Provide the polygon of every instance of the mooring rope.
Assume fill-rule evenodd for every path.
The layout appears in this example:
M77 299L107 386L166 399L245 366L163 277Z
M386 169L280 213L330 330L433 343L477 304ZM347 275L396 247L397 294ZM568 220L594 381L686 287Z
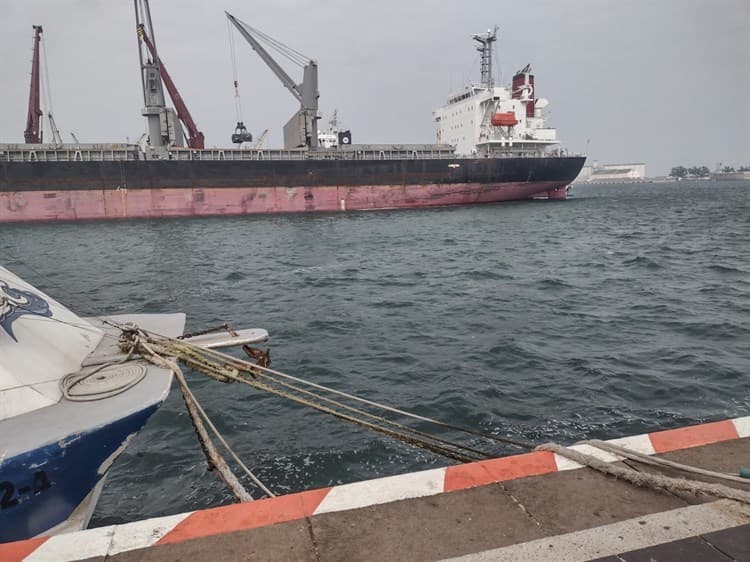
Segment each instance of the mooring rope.
M708 470L693 466L675 462L670 460L641 453L633 450L600 440L594 439L580 442L579 444L586 444L625 458L641 463L659 467L664 467L717 479L740 483L745 485L750 486L750 480L727 473Z
M490 458L491 455L457 444L446 441L403 426L404 430L390 429L304 398L274 387L256 379L241 377L240 370L230 366L222 366L208 361L204 358L198 358L191 354L182 355L178 349L156 343L157 354L174 354L179 359L195 369L223 382L239 382L260 390L312 408L335 417L384 434L410 444L421 447L441 455L464 462L469 462ZM293 389L303 394L310 394L322 402L332 402L340 408L373 418L377 421L392 426L401 425L394 422L320 396L314 395L303 389ZM249 363L242 370L258 376L251 371L255 366ZM407 432L417 435L421 434L427 436L424 440L410 435Z
M628 466L607 462L592 456L555 443L541 445L535 448L531 444L486 434L470 429L415 414L327 387L263 366L251 363L211 349L206 349L186 341L170 338L128 326L122 326L121 347L130 354L138 353L149 361L174 371L189 409L194 411L196 419L203 418L233 458L265 493L272 495L237 457L215 427L193 396L175 359L214 379L224 382L238 382L311 408L450 458L464 462L470 462L491 457L487 453L423 432L370 412L321 395L298 385L325 392L382 410L474 435L541 451L550 451L585 466L635 485L675 493L686 492L733 500L750 504L750 491L691 479L641 472ZM669 468L708 477L747 484L746 480L729 474L702 469L655 457L599 440L581 442L621 457L662 468ZM231 472L227 475L220 470L220 474L230 487L239 483ZM204 429L201 433L196 423L204 450L212 445ZM206 452L210 464L221 466ZM234 493L241 499L242 491L238 490Z
M536 450L553 452L577 463L622 480L639 487L648 487L654 489L659 489L674 493L685 492L696 494L705 494L713 497L724 498L750 504L750 492L719 484L709 483L696 480L640 472L629 467L601 460L595 457L555 443L549 443L538 446Z
M350 394L287 374L267 367L258 366L258 370L305 385L334 394L387 411L413 419L426 422L435 425L459 431L492 440L512 445L529 450L533 449L536 445L512 438L497 436L481 432L473 429L423 416Z
M148 353L144 357L155 365L173 372L177 380L192 422L196 432L210 468L215 468L221 478L240 502L253 500L252 496L247 491L231 470L216 448L203 424L204 419L222 444L234 459L258 487L271 498L275 495L261 482L239 458L225 440L200 405L189 387L182 371L179 366L174 360L163 357L157 353L144 342L140 341L138 346Z
M273 376L302 384L381 409L430 423L500 441L508 440L478 432L394 408L326 387L265 367L251 363L211 349L206 349L186 341L171 338L126 326L119 326L123 332L123 347L128 350L134 350L145 356L152 355L174 357L197 371L222 382L238 382L311 408L357 425L461 462L471 462L493 457L489 453L435 436L388 419L278 379ZM142 347L148 341L148 351ZM516 446L534 447L526 444Z
M194 346L183 351L189 354L197 348L198 352L201 356L210 355L218 361L225 361L236 369L248 372L255 377L264 376L263 373L283 378L349 399L410 418L473 435L526 449L531 451L536 445L516 439L494 435L478 431L467 427L449 423L416 414L350 394L278 371L261 365L254 365L226 354L210 349L205 349ZM278 384L284 384L271 377L266 377ZM223 375L218 371L215 378L222 379ZM179 345L181 342L174 342Z

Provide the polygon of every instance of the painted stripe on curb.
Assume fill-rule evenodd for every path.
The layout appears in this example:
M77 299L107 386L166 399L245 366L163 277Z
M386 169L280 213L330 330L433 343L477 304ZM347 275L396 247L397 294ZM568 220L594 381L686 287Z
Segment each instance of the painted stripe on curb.
M571 533L543 538L477 553L449 559L452 562L515 562L521 560L531 562L579 562L611 556L700 535L741 526L750 522L750 512L746 506L729 500L720 500L715 502L670 510Z
M611 453L586 444L581 444L568 447L571 449L593 457L604 462L615 462L621 460L621 458ZM555 453L554 456L558 471L574 470L584 467L582 465Z
M388 477L333 487L316 510L314 514L348 510L406 499L421 497L443 493L446 468L430 470Z
M26 542L40 541L33 553L14 558L11 553L4 550L5 545L0 545L0 560L24 560L30 562L56 562L75 561L86 558L106 555L112 555L131 550L151 546L183 520L190 516L191 512L181 514L150 519L122 525L115 525L54 536L55 537L35 539ZM9 545L19 544L24 545L25 541Z
M557 471L557 466L554 459L553 453L544 451L536 452L447 467L444 489L447 492L475 487L518 478L545 474Z
M0 559L4 562L36 561L40 562L74 560L90 557L110 555L160 544L170 544L203 537L251 529L304 518L317 514L348 510L406 499L422 497L521 478L580 468L578 464L551 453L541 451L372 480L227 506L45 538L39 538L0 545ZM750 436L750 416L741 418L610 440L609 442L646 454L661 453ZM617 456L582 444L571 447L609 462L618 460Z
M40 538L36 538L9 543L0 543L0 560L10 562L16 562L25 560L30 554L36 550L45 542L50 539L47 537L42 537Z
M213 508L194 512L171 531L159 540L157 544L170 544L205 536L229 533L235 531L246 530L304 518L312 514L332 488L325 488L245 503Z
M746 417L738 418L732 420L734 424L739 437L741 438L750 437L750 416Z
M639 435L613 439L608 441L608 442L618 446L624 447L643 454L652 455L656 453L648 433Z
M186 519L192 516L193 512L187 512L176 515L158 518L117 526L112 537L112 541L107 554L112 555L127 551L154 545Z
M739 438L738 434L732 419L700 425L657 432L649 435L656 453L661 453L684 449Z
M107 553L111 544L115 526L109 526L54 536L50 538L31 554L24 559L27 562L63 562L76 561L101 556Z

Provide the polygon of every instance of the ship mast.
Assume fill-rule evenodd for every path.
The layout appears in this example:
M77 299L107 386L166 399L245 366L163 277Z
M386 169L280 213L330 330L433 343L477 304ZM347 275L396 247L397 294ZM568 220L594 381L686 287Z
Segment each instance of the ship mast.
M34 43L30 87L26 128L24 132L24 139L27 144L38 144L42 142L41 122L41 118L43 114L40 107L40 52L39 48L42 31L42 26L35 26L33 28L35 32L33 41Z
M492 45L497 39L497 32L498 28L496 25L493 30L489 30L485 33L472 35L473 39L479 43L477 49L481 54L480 66L481 72L481 84L489 89L494 87L493 67L492 63L493 51Z

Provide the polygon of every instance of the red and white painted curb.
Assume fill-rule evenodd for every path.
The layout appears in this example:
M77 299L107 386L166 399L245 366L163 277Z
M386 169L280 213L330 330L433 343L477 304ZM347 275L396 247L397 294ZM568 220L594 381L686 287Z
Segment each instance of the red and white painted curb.
M578 464L553 453L541 451L314 490L267 499L146 520L122 525L116 525L49 537L43 537L11 543L0 544L0 561L58 562L110 555L132 550L256 528L300 519L324 513L348 510L406 499L428 496L521 478L580 468ZM651 455L741 438L750 437L750 416L740 418L610 440L614 444ZM620 460L617 456L586 445L576 445L572 448L609 462Z

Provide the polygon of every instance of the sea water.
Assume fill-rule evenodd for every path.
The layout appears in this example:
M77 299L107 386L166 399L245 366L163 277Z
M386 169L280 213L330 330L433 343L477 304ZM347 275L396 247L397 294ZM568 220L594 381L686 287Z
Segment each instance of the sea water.
M0 262L82 315L185 311L188 331L229 321L233 326L267 328L274 368L429 417L535 443L613 437L750 414L750 182L684 182L676 183L576 187L566 202L535 201L435 209L352 213L10 225L0 226ZM451 461L245 387L221 384L189 371L191 387L228 441L273 491L283 493L448 465ZM113 467L91 524L97 526L230 503L231 496L207 468L178 391L174 391ZM518 450L473 438L466 442L500 456ZM451 440L459 436L441 429L437 433Z

